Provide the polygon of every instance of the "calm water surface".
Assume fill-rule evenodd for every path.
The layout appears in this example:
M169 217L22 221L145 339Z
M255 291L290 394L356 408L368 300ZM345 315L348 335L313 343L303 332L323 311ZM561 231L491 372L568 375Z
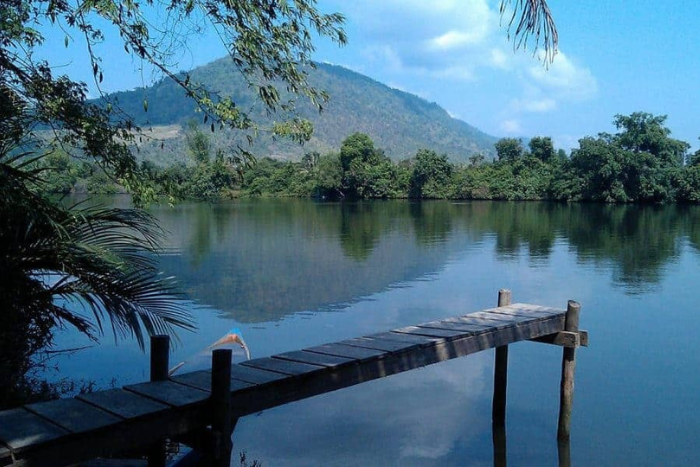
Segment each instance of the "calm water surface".
M391 201L341 205L294 200L259 200L216 205L190 204L152 209L170 234L162 265L164 272L179 277L188 296L200 305L193 308L200 331L181 334L172 359L178 361L207 346L233 326L241 328L254 358L495 306L498 288L511 288L515 300L565 308L568 298L582 303L581 327L591 333L591 347L579 350L571 448L572 465L700 465L697 430L700 425L700 348L695 335L700 323L696 294L700 276L700 208L575 205L524 203ZM493 465L490 418L493 360L492 350L298 402L241 419L234 434L235 449L267 466L364 465ZM508 465L557 465L556 431L561 349L540 344L519 343L510 347L507 445ZM147 380L147 358L132 342L113 343L107 336L100 345L57 361L63 376L93 380L103 387ZM67 348L90 343L67 331L59 336L58 347Z

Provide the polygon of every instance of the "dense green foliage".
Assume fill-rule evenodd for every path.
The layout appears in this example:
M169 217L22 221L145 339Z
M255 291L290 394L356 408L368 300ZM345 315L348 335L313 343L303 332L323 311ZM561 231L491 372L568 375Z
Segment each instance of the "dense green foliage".
M422 148L414 157L395 163L388 159L367 134L355 133L343 140L339 153L322 155L314 152L307 153L300 163L264 158L247 168L243 177L236 176L240 167L230 165L217 149L218 157L210 161L210 136L195 126L189 139L190 165L179 164L163 169L144 162L154 187L160 194L178 197L213 198L224 196L285 196L333 199L417 198L428 199L545 200L620 203L700 202L700 154L687 157L688 144L670 137L670 132L664 125L665 117L638 112L628 116L616 116L614 122L620 132L583 138L569 159L561 149L557 151L550 137L533 137L525 148L519 139L503 138L495 144L497 159L491 162L479 155L471 157L468 164L452 164L446 155ZM63 160L62 165L69 174L80 170ZM65 177L57 173L56 186L65 186Z

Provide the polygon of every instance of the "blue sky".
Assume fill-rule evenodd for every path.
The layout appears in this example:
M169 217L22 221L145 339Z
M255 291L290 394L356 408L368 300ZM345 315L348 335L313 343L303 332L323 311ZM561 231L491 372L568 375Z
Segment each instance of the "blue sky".
M674 137L690 142L694 150L699 149L700 124L696 115L700 105L700 62L697 58L697 48L700 43L700 2L693 0L650 1L646 0L597 2L553 0L549 2L559 30L560 52L547 70L529 51L514 51L499 17L497 0L352 0L320 0L319 7L325 11L337 11L346 15L349 43L341 49L328 41L317 41L316 59L344 66L369 76L390 86L407 91L439 104L454 116L496 136L552 136L558 145L565 148L575 147L579 138L603 131L613 132L613 115L642 111L668 115L667 123ZM98 50L105 58L105 90L130 89L150 82L152 75L139 70L139 63L128 57L119 44L109 38ZM178 59L178 69L186 69L206 63L226 53L212 36L189 37L186 52ZM62 33L52 34L45 53L80 79L89 80L89 75L81 76L78 70L87 70L78 42L64 49Z

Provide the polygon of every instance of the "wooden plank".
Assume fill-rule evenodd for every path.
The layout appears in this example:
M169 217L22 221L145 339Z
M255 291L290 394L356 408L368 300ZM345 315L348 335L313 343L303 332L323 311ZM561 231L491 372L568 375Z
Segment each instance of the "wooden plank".
M316 371L322 370L324 368L319 365L315 365L268 357L250 360L242 363L240 365L254 368L277 372L292 376L297 376Z
M562 331L557 333L540 337L539 338L531 339L531 341L571 348L576 348L583 345L580 332L574 332ZM585 346L589 345L586 339ZM585 337L587 338L587 332Z
M465 324L480 325L492 329L503 327L508 325L508 321L503 319L503 316L499 315L488 314L485 316L480 316L466 315L458 317L454 317L443 320L445 322L452 323Z
M304 351L349 358L363 362L374 360L385 357L388 354L385 351L367 348L349 346L336 343L332 343L305 349Z
M156 440L179 435L194 429L205 427L209 422L207 404L193 404L182 410L172 410L171 407L154 402L149 399L127 391L118 390L115 394L132 394L135 399L151 402L159 409L154 411L139 415L135 417L125 419L118 423L107 428L75 434L27 449L15 455L16 465L55 465L57 459L61 460L62 466L94 458L113 456L122 452L141 451ZM126 407L127 412L132 412L134 407ZM127 417L134 413L126 413ZM141 403L137 407L142 409ZM160 410L162 406L166 410Z
M87 403L77 399L72 398L33 404L25 406L26 409L73 433L78 433L103 428L117 423L122 419L104 411L99 409Z
M323 366L325 367L334 368L342 365L356 363L355 359L329 355L304 351L299 351L287 352L282 354L274 355L273 358L277 359L281 359L310 364Z
M589 345L589 335L588 331L584 330L579 330L578 332L580 340L580 345L584 347L588 347Z
M23 408L18 408L0 412L0 441L3 445L7 446L14 452L19 452L56 439L69 434L67 430L61 428L51 423L45 419Z
M483 310L483 312L502 314L514 316L545 317L555 315L564 314L566 310L561 310L553 308L541 307L532 305L520 304L513 305L505 306L491 309Z
M531 316L519 314L519 315L503 313L498 313L490 311L481 311L465 316L476 318L490 319L491 320L509 322L507 323L516 322L524 322L533 319Z
M374 339L393 340L416 344L420 346L424 346L433 345L434 343L443 341L446 338L406 334L391 331L374 334L365 337Z
M537 305L521 303L516 303L508 306L509 309L513 309L518 311L522 311L526 312L535 311L539 313L547 313L551 315L565 314L566 310L559 308Z
M211 391L211 376L212 378L211 370L203 370L184 374L172 378L175 382L189 386L209 392ZM231 378L231 390L234 391L247 388L253 386L253 384L241 381L237 379Z
M441 329L418 326L407 326L399 329L395 329L391 332L396 332L400 333L430 337L447 338L452 338L465 335L465 332L457 330L453 330Z
M192 404L201 403L205 402L209 396L207 392L171 381L156 381L154 382L142 383L133 385L125 386L124 389L174 407L180 407Z
M360 338L350 339L339 342L339 344L370 349L379 350L392 353L401 352L420 347L420 345L414 342L408 342L404 341L380 339L372 337L362 337Z
M282 379L287 378L285 374L278 373L235 364L232 367L232 379L234 379L245 382L258 385L267 384Z
M418 325L416 326L423 328L440 329L460 331L464 333L474 333L484 332L492 327L484 324L467 323L445 320L434 321Z
M117 416L128 419L140 417L169 409L167 405L156 402L150 399L122 389L113 389L102 391L80 395L76 398Z

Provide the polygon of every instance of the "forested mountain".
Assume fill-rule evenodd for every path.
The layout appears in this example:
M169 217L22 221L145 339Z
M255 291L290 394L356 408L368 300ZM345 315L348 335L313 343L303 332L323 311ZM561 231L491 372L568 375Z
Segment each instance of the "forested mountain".
M453 162L466 162L469 156L481 153L489 160L495 152L493 146L497 139L462 121L453 118L442 108L419 97L387 86L360 74L338 66L318 63L316 70L310 70L310 82L314 87L327 91L331 98L321 114L305 99L300 98L296 104L299 115L314 122L313 139L303 146L290 142L272 138L263 132L250 150L256 155L299 160L304 153L311 151L326 152L337 151L345 138L353 132L367 133L393 161L413 157L420 148L428 148L448 155ZM202 124L202 115L196 113L193 101L186 98L184 92L170 80L162 80L152 86L114 94L121 108L134 117L139 124L152 126L154 138L166 141L161 151L159 142L146 142L141 145L141 155L160 162L185 160L184 129L190 120L195 119ZM195 69L191 73L192 81L202 83L222 96L231 96L240 108L250 112L253 118L261 122L265 119L283 121L284 115L266 116L261 105L256 104L253 93L229 59L225 58ZM248 146L241 136L229 131L217 132L214 136L215 146L225 149L236 143ZM144 99L148 102L148 111L144 111Z

